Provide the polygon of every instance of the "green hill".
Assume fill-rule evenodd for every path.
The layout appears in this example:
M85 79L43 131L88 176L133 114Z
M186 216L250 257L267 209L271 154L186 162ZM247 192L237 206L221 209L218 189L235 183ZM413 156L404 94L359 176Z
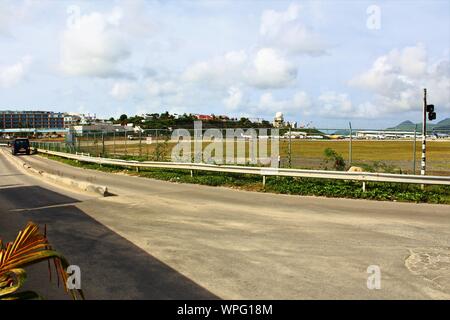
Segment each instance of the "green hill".
M433 130L437 131L440 130L450 131L450 118L448 118L438 122L434 127Z
M391 130L408 131L414 131L415 127L415 125L412 121L408 120L402 122L396 126L395 127L387 128L387 130ZM420 128L419 124L418 123L418 128Z
M427 131L430 130L436 131L437 130L450 130L450 118L445 118L447 119L442 120L435 124L427 122ZM387 130L411 131L414 131L415 127L416 124L409 120L402 122L396 126L395 127L387 128ZM417 123L417 130L421 130L422 125L421 121L420 123Z

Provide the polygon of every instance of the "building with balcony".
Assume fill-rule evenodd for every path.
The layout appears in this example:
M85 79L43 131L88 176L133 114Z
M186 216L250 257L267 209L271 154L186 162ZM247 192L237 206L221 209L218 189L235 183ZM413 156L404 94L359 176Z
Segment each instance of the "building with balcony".
M0 129L28 129L32 128L37 129L57 129L64 128L64 117L63 113L46 111L0 111Z

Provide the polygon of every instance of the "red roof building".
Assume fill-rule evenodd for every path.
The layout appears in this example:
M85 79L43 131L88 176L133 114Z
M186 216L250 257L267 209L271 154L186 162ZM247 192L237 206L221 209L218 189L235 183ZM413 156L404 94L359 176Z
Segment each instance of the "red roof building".
M213 120L213 116L209 115L197 114L194 116L199 120Z

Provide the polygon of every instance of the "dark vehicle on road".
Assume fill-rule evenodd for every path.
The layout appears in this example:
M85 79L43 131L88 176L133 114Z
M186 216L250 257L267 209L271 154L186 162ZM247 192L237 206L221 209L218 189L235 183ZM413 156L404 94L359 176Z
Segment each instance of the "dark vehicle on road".
M31 152L29 139L27 138L16 138L15 140L11 142L11 151L13 155L15 155L19 153L25 153L29 156Z

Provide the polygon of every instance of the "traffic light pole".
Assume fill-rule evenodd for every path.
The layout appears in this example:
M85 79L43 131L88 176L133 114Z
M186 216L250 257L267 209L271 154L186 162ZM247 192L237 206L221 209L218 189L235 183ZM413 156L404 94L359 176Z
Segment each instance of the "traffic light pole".
M422 134L422 149L421 170L421 175L425 175L426 171L426 130L427 110L427 105L426 96L427 92L425 88L424 90L423 105L423 113Z

